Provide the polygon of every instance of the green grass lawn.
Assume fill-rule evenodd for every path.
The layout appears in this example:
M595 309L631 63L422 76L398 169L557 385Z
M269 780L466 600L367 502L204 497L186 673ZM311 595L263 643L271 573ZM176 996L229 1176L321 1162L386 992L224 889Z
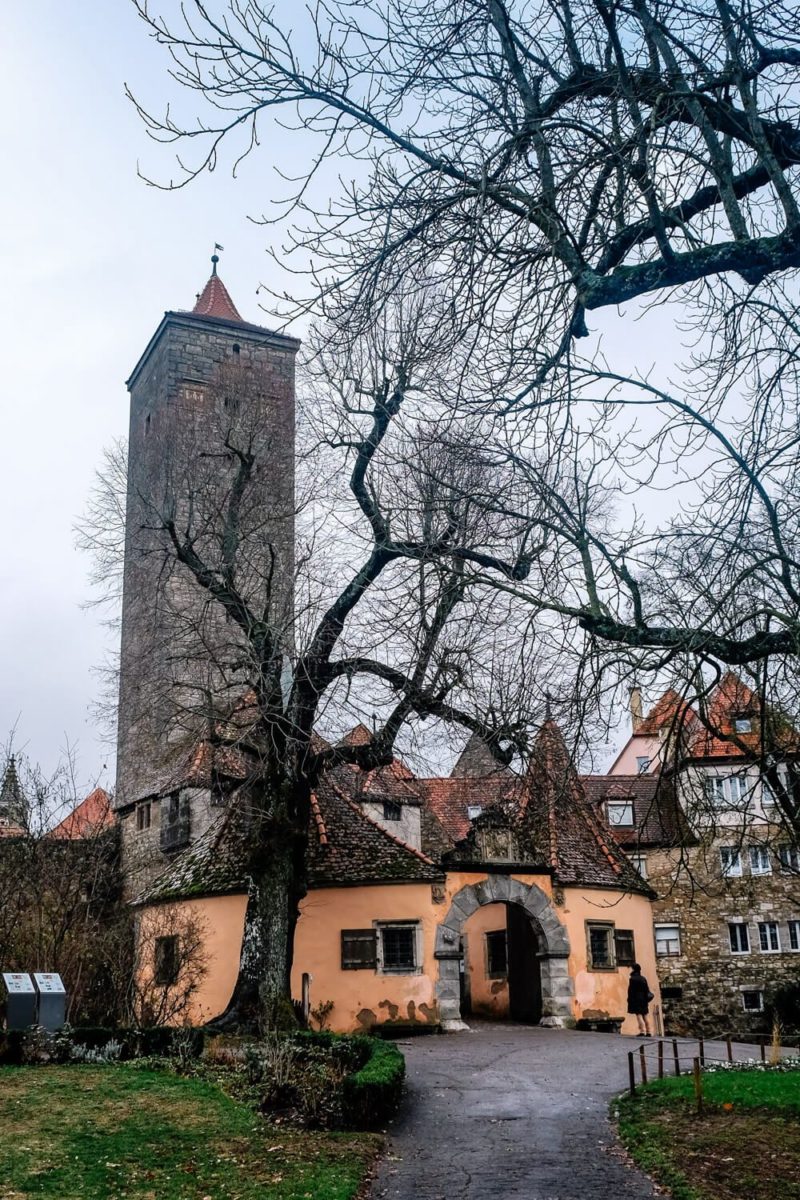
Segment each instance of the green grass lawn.
M723 1071L703 1076L704 1112L696 1114L692 1078L686 1077L659 1080L618 1101L620 1136L635 1160L671 1190L674 1200L785 1200L800 1200L800 1071L785 1072Z
M380 1141L373 1135L313 1133L268 1124L211 1082L117 1064L113 1066L0 1068L0 1200L22 1197L57 1197L61 1200L321 1200L349 1200L357 1194Z

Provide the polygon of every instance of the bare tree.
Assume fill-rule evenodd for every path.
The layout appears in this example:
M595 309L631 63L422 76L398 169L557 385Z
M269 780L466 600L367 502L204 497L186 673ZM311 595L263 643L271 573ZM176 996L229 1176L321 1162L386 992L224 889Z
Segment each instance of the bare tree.
M322 773L344 762L370 769L390 762L398 733L411 722L434 719L482 734L503 762L524 746L530 710L520 699L533 691L536 656L526 662L526 680L510 684L520 665L519 651L508 653L513 631L505 619L492 624L483 618L489 594L525 578L538 551L525 517L491 513L479 495L503 483L441 436L447 418L434 386L446 368L438 350L436 313L412 302L399 306L392 321L378 322L372 336L336 354L324 336L309 369L317 431L307 433L300 455L306 474L302 484L297 578L277 541L275 513L265 516L263 479L275 467L274 448L247 393L258 384L246 368L225 368L208 388L201 438L150 449L160 462L172 455L157 491L137 482L141 529L129 530L130 552L150 555L157 565L159 621L169 645L171 669L146 699L151 710L165 713L164 735L174 744L176 727L228 769L228 816L249 890L240 972L230 1014L274 1026L285 1010L298 905L306 890L306 855L311 793ZM375 733L364 745L319 739L319 726L334 728L365 703L375 713ZM97 500L82 528L83 544L109 545L109 525L122 510ZM488 682L505 654L506 691L489 696ZM114 481L102 478L99 497Z
M168 18L158 0L134 0L143 22L170 54L181 113L191 92L196 102L195 118L159 117L137 104L153 136L181 147L175 188L216 167L226 149L233 160L270 145L269 122L287 123L307 134L305 158L277 164L285 178L302 180L285 207L295 218L288 243L314 255L315 277L346 301L349 320L365 327L410 269L418 280L447 281L452 337L472 340L500 371L512 361L513 377L529 387L586 330L586 313L685 287L701 306L718 295L717 281L735 277L749 290L800 265L798 78L800 48L793 4L728 0L633 0L628 5L601 0L372 0L356 6L337 1L298 13L296 6L195 0ZM337 194L315 205L314 176L328 177L329 163L346 172Z

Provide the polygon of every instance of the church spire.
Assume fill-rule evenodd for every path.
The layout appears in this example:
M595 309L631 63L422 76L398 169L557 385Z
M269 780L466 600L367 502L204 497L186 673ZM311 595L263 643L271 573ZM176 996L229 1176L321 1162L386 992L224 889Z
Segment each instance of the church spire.
M11 755L8 760L0 792L0 820L17 825L23 825L26 817L27 805L17 772L15 756Z
M214 252L211 258L212 272L202 292L198 297L192 312L198 315L242 322L242 319L221 279L217 273L217 265L219 261L219 257L216 251L223 248L215 243Z

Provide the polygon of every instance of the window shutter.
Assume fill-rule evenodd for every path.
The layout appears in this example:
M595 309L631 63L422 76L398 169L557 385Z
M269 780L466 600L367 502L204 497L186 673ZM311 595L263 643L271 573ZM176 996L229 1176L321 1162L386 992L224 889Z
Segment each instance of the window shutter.
M341 930L341 970L375 969L377 965L377 952L376 929L371 928L358 930Z
M627 930L617 929L614 934L615 940L615 952L616 962L618 966L631 966L635 961L635 951L633 931Z

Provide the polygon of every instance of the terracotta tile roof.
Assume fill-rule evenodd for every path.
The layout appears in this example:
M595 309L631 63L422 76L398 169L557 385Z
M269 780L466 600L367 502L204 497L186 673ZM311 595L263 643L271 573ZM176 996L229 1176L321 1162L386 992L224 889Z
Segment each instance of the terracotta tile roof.
M202 292L198 297L192 312L197 315L242 322L242 319L220 277L214 272L209 279Z
M729 758L758 757L765 752L796 753L800 748L800 735L775 709L763 706L759 697L734 672L728 672L712 692L707 711L699 717L688 747L688 754L694 758ZM734 723L737 717L746 717L751 719L751 731L736 732Z
M605 803L610 800L629 800L633 806L633 827L613 827L613 835L619 843L625 846L670 846L690 844L694 841L674 792L671 777L648 773L632 775L593 775L580 777L588 801L594 809L605 818Z
M76 806L70 814L48 833L49 838L75 840L92 837L104 829L112 827L115 823L115 818L111 808L109 795L104 789L97 787L85 799Z
M668 689L657 702L634 731L636 735L656 735L662 732L669 732L672 728L677 726L679 718L684 714L692 712L684 699L675 689Z

